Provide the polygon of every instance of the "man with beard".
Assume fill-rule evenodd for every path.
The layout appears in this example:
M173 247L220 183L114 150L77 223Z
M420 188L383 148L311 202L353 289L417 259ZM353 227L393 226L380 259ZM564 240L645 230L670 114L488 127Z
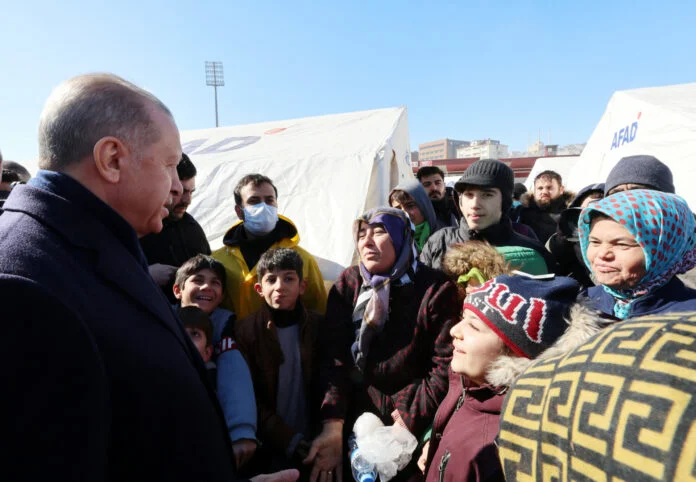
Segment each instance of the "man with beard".
M432 203L437 219L446 227L456 227L461 217L454 189L446 187L444 179L444 173L438 166L424 166L419 169L416 176L425 189Z
M533 192L524 194L520 199L521 205L510 215L514 222L521 223L531 227L540 242L545 245L548 239L556 232L560 213L567 208L574 198L574 193L564 191L561 176L556 172L548 170L540 173L535 179Z
M140 239L141 246L148 262L150 273L154 279L161 287L170 300L174 303L172 288L174 278L176 271L185 261L198 254L211 255L211 250L203 229L193 217L186 211L191 202L192 194L195 190L195 179L197 171L187 154L183 154L181 160L177 166L177 172L183 188L181 197L173 199L172 203L168 206L169 215L163 222L162 232L150 234Z

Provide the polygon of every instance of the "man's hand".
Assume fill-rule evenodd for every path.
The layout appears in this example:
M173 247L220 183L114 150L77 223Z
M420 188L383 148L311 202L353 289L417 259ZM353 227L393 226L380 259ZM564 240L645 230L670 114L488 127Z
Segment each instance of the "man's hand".
M430 441L428 440L424 445L422 448L422 452L420 457L418 460L417 464L422 473L425 475L425 471L427 463L427 458L429 449L429 445Z
M232 442L232 446L236 463L237 469L239 469L244 466L248 462L255 452L257 447L257 443L253 440L247 439L240 439Z
M270 474L264 474L253 477L250 480L254 482L295 482L299 477L299 471L295 469L289 469Z
M157 263L149 266L149 272L151 276L154 280L159 286L164 286L171 281L174 277L177 270L177 267L169 265Z
M342 438L343 424L343 420L332 420L324 423L323 432L312 442L308 457L302 462L305 464L313 464L312 470L310 476L310 482L342 482L342 458L343 442Z

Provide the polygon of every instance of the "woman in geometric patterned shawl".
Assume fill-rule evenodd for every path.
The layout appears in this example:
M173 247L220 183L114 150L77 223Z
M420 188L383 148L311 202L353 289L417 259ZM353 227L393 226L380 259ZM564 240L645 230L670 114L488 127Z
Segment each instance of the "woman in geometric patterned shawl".
M696 224L694 216L685 200L678 195L649 190L631 190L614 194L583 209L578 223L581 247L584 260L599 285L589 289L587 294L592 306L605 314L620 320L641 315L692 310L696 310L696 291L686 287L676 276L696 266Z

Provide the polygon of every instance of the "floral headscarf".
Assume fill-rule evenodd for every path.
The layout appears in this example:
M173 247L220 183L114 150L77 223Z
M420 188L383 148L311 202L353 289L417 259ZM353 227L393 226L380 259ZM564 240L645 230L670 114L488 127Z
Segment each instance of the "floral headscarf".
M587 256L592 213L596 211L609 217L623 226L633 236L644 252L646 273L634 288L626 290L616 290L602 284L603 288L615 298L614 313L620 320L629 317L632 303L662 287L677 274L683 273L696 266L696 221L686 201L678 195L651 190L632 190L617 193L592 204L583 210L578 223L580 242L583 258L587 266L591 271L591 266Z

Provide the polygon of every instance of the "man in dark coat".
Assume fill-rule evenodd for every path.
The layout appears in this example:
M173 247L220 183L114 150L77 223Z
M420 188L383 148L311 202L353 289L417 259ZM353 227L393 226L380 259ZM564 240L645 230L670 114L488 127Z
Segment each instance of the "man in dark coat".
M556 172L548 170L542 172L535 178L533 191L522 195L520 199L521 205L514 209L511 217L514 222L523 224L531 227L539 241L544 245L557 230L560 213L569 207L574 198L574 194L565 190L562 181L562 177Z
M446 186L444 179L444 173L438 166L424 166L419 169L416 175L418 180L423 186L427 193L430 199L437 218L444 227L456 227L461 217L461 213L458 208L455 191L451 188Z
M13 189L0 219L0 302L3 307L3 334L0 348L3 394L0 425L7 443L0 457L0 480L147 481L234 480L234 461L223 417L199 354L149 273L137 237L161 230L168 202L183 190L175 169L181 155L179 133L169 110L151 94L111 74L78 76L60 85L48 99L39 122L39 174L27 184ZM279 474L280 480L293 480L297 473Z
M188 156L184 153L177 167L177 172L183 188L181 197L174 198L172 204L168 207L169 215L163 222L163 229L158 233L150 233L139 240L148 263L150 273L163 290L173 305L176 301L173 296L173 283L176 270L189 259L199 254L211 255L211 250L205 234L199 223L186 211L191 202L192 195L195 190L197 170Z
M459 194L459 200L462 216L458 227L452 227L439 230L428 239L420 255L420 261L433 268L440 269L442 258L447 248L457 243L462 243L471 239L487 241L494 246L520 246L534 249L545 259L549 272L555 272L555 262L549 252L536 241L514 231L508 213L512 204L512 195L514 184L514 174L511 168L499 160L483 159L470 165L454 186Z

